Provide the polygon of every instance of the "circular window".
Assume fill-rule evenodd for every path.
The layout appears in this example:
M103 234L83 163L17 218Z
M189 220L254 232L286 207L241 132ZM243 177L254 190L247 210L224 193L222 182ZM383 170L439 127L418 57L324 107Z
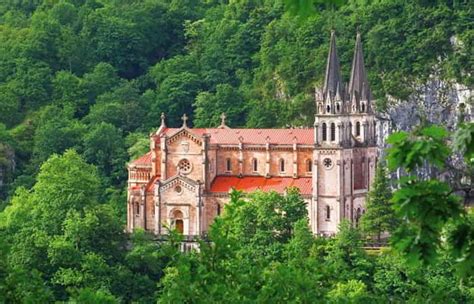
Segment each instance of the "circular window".
M328 158L325 158L323 161L323 165L328 169L332 167L332 160Z
M174 188L175 192L177 192L179 194L183 193L182 192L182 187L179 185L178 185Z
M178 168L180 173L187 174L191 172L192 168L191 163L186 159L181 159L178 164Z

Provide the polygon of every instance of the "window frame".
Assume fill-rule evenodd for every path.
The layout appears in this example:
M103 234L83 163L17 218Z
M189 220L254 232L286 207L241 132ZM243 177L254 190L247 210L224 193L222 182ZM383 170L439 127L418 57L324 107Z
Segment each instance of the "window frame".
M285 161L283 158L280 158L279 161L279 171L280 173L284 173L286 172L286 168Z

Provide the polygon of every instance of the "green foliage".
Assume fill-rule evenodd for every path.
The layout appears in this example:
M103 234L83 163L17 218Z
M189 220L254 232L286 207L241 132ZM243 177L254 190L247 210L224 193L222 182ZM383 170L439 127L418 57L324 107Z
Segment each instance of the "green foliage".
M197 95L194 106L196 107L195 112L195 117L194 122L196 127L219 126L221 121L221 115L218 115L219 111L226 114L226 124L232 127L245 125L245 106L243 98L240 93L235 91L236 90L229 85L225 84L220 84L216 86L216 93L214 94L207 92L202 92Z
M372 266L368 259L368 256L362 248L362 237L359 231L351 226L351 225L347 220L340 223L338 235L329 245L329 251L324 260L326 265L338 279L347 280L355 279L363 282L367 282L370 275Z
M86 134L85 133L83 147L84 145L84 156L89 163L95 164L104 176L110 178L112 184L116 184L124 179L125 169L124 171L125 163L127 158L122 135L120 130L110 124L102 122L104 123L96 125L97 126Z
M389 156L388 159L388 165L390 170L393 170L397 168L404 168L409 172L413 171L418 167L422 166L424 162L428 162L439 168L443 168L446 160L450 152L449 148L446 146L445 141L448 135L447 131L443 128L438 126L431 126L416 131L411 134L402 131L392 134L387 141L392 147L388 149Z
M68 150L62 156L54 155L43 164L31 191L22 188L18 189L10 204L0 215L0 255L2 259L0 263L0 288L5 296L5 301L41 303L56 300L77 302L100 301L116 302L123 301L153 301L157 284L173 252L166 246L161 247L148 235L138 232L129 241L123 231L123 227L111 205L99 203L101 185L98 171L93 165L87 164L74 150Z
M93 290L89 288L78 290L77 294L70 298L69 303L74 304L101 303L112 304L119 303L118 299L106 291L98 290Z
M149 152L150 148L150 140L146 134L136 133L131 133L126 137L125 142L128 148L127 150L129 158L129 160L134 160L138 158L148 152Z
M361 219L361 229L367 234L376 236L379 241L383 232L392 232L395 228L397 223L397 219L395 216L391 201L392 193L384 164L380 162L377 167L373 184L369 193L366 205L366 210Z
M473 269L472 256L474 249L471 239L473 225L468 215L460 203L460 199L448 184L437 179L424 179L414 176L406 176L399 179L399 189L394 193L392 201L397 215L402 221L399 227L394 233L392 241L395 248L405 254L411 264L426 263L433 263L438 256L442 247L448 247L451 253L457 260L462 275L470 275ZM398 132L390 136L389 141L392 145L389 151L388 158L391 169L401 168L409 172L415 172L423 164L443 168L446 159L451 151L446 143L447 133L443 128L432 126L415 131L411 134ZM457 133L455 139L455 147L464 153L464 157L468 159L470 154L469 145L471 137L466 134L470 131L462 130ZM447 228L448 235L443 235Z
M460 153L464 156L466 163L473 167L474 167L474 123L468 123L464 124L461 124L454 134L453 137L453 147L455 151Z
M170 127L181 125L180 115L187 113L195 126L210 127L219 125L221 112L226 112L229 126L262 127L311 126L314 108L313 89L322 82L327 54L329 29L336 29L341 64L346 78L350 66L355 29L361 30L372 92L382 106L392 106L384 99L387 94L403 101L432 75L472 87L472 31L469 2L308 0L304 1L173 1L157 0L135 1L19 1L9 0L0 2L0 168L2 179L0 217L0 302L154 302L158 296L161 302L311 302L315 299L337 302L356 302L367 295L398 302L468 302L472 282L464 280L465 289L449 272L455 270L466 278L473 272L472 216L461 211L452 190L438 180L410 179L403 181L393 203L401 220L401 233L395 233L396 247L414 256L432 260L431 250L436 249L439 263L432 261L426 274L408 268L405 261L395 256L370 258L356 247L361 243L359 233L342 223L340 236L330 240L313 237L308 229L304 200L291 190L287 196L259 193L245 197L233 192L232 202L210 232L214 245L202 243L201 252L182 256L176 249L179 237L159 246L142 231L127 241L121 225L125 217L125 162L143 155L149 146L147 134L158 127L160 114L165 111ZM446 143L446 133L436 126L393 136L388 166L413 174L428 162L441 169L451 152ZM472 181L472 123L460 125L453 139L453 150L465 159L465 180ZM387 187L381 185L368 202L387 202Z
M365 303L368 301L368 297L366 285L363 282L355 280L350 280L346 283L337 283L336 287L328 293L329 303Z

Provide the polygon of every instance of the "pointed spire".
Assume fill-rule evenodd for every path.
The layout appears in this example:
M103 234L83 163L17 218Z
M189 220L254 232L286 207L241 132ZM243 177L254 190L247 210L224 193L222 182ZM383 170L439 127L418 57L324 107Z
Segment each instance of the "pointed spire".
M356 98L357 102L361 99L370 101L371 97L370 90L367 78L364 61L362 47L361 36L358 31L356 38L355 49L353 58L352 67L349 85L348 89L348 93L350 97L350 101Z
M336 38L334 30L331 31L330 46L328 55L327 64L323 92L325 99L329 96L332 100L337 93L339 93L339 96L343 96L342 92L343 90L342 80L340 68L340 63L336 47Z

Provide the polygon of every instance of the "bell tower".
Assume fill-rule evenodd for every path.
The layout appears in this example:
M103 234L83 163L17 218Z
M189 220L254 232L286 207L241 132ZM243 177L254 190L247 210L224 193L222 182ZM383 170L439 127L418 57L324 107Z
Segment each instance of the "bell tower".
M312 229L314 233L329 235L336 233L339 225L343 219L348 219L358 226L358 221L365 208L365 201L367 193L374 177L377 151L376 144L376 121L373 111L371 95L364 64L360 34L357 34L349 84L345 86L341 75L339 58L337 53L335 32L332 30L323 89L315 89L316 112L314 126L314 137L313 164L314 162L312 205L310 212Z

